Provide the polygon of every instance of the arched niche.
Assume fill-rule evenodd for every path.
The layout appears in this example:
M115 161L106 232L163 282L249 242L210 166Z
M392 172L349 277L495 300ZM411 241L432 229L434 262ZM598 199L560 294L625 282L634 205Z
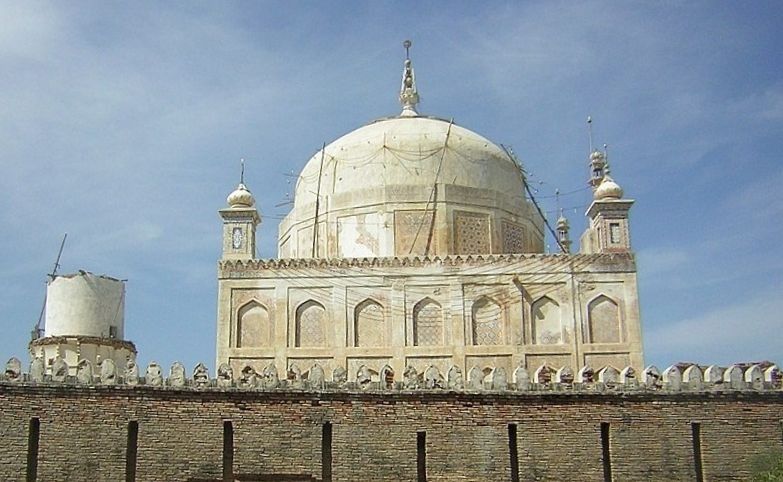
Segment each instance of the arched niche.
M559 344L563 343L563 335L561 313L561 309L558 303L549 297L545 296L535 301L531 306L532 332L532 339L534 344L548 345L549 344Z
M591 301L588 305L588 324L586 332L588 343L618 343L622 341L621 318L620 309L617 303L613 300L605 295L600 295Z
M503 310L500 304L490 297L484 296L474 302L471 311L471 324L472 340L474 345L500 345L505 344L505 336L503 322Z
M413 309L413 344L416 346L436 346L443 345L444 333L443 312L440 304L430 298L424 298L415 305Z
M240 348L259 347L271 345L271 325L269 312L267 308L256 301L252 301L239 308L237 315L237 331L236 346Z
M354 336L355 334L354 346L359 347L381 347L385 345L385 334L386 330L385 315L383 306L374 300L370 299L366 299L357 305L354 311Z
M301 304L296 310L295 323L295 347L321 347L326 346L326 315L325 308L320 303L310 300Z

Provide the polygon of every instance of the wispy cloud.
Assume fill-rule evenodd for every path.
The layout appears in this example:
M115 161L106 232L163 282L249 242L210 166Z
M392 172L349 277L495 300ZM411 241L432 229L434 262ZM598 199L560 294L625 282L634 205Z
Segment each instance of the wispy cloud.
M659 364L673 363L679 361L692 361L700 363L727 364L746 361L776 360L780 355L779 342L783 333L783 298L779 289L762 292L750 297L740 297L734 298L724 306L694 317L686 318L664 326L650 328L645 331L645 347L651 362Z

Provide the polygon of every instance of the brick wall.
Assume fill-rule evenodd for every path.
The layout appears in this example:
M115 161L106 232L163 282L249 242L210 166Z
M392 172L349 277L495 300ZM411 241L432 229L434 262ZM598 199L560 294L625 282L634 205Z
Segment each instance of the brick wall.
M4 383L0 387L0 480L26 480L30 418L40 419L37 481L126 481L126 450L129 420L139 422L135 481L224 480L224 421L231 421L233 436L233 471L237 480L322 480L322 430L324 422L332 423L332 481L417 481L417 432L426 431L426 468L428 481L606 480L602 455L601 422L608 423L612 480L696 480L692 423L698 423L701 436L701 455L705 481L748 479L754 456L783 448L783 392L585 394L581 393L449 393L265 392L173 390L138 387L38 386ZM508 423L516 425L519 479L511 479Z

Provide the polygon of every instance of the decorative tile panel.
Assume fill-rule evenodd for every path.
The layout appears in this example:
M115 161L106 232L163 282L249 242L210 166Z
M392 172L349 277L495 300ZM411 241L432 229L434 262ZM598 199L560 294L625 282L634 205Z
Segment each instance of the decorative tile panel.
M491 252L489 232L489 217L485 214L456 211L454 215L455 250L457 254L487 254Z

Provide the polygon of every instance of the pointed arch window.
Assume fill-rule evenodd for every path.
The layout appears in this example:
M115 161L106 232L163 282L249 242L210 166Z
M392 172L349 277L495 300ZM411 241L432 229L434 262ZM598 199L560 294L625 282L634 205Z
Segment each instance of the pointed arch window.
M474 345L498 345L505 344L505 340L503 322L503 311L501 306L494 300L488 297L482 297L473 304L472 311L472 333Z
M379 303L371 299L367 299L356 306L354 313L355 347L379 347L384 346L386 326L384 309Z
M532 338L534 344L558 344L563 343L561 312L559 304L547 296L544 296L533 303L531 308L532 314Z
M436 346L443 345L444 341L443 312L440 304L429 298L424 298L415 305L413 309L413 342L414 346Z
M257 302L253 301L239 308L237 319L237 330L236 347L241 348L269 346L271 343L271 326L269 313L266 307Z
M615 301L604 295L600 295L588 304L588 316L587 343L618 343L622 341L621 320L619 307Z
M319 347L326 346L326 329L325 325L326 319L326 314L323 305L315 301L310 300L299 306L296 311L295 342L295 347Z

